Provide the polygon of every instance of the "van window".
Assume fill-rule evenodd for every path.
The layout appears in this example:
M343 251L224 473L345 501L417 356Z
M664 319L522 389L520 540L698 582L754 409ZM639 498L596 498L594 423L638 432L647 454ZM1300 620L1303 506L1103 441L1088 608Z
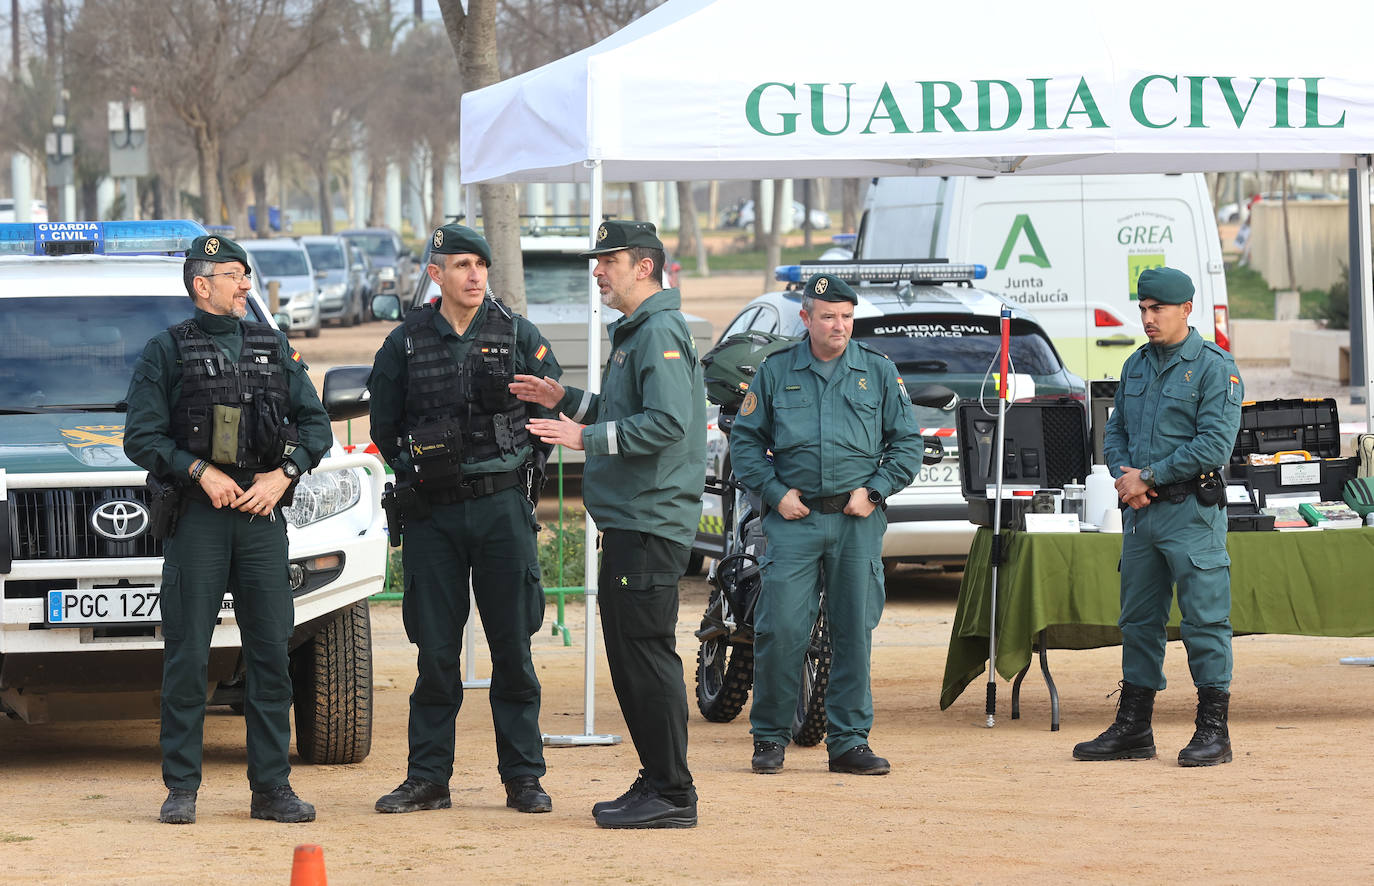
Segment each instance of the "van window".
M944 257L946 247L942 239L942 228L952 187L948 179L917 178L910 180L883 180L884 193L899 193L898 202L877 202L867 213L858 255L867 259L920 259Z

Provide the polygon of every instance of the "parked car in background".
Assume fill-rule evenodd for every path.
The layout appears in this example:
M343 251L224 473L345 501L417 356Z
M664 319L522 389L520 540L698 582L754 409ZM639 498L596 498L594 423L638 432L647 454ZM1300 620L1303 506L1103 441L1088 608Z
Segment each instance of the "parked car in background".
M1013 308L1011 326L1012 391L1018 400L1086 400L1086 383L1068 370L1044 330L1028 311L995 293L973 288L980 267L935 261L818 262L779 268L776 275L788 288L754 298L729 324L719 338L748 330L800 338L806 331L799 315L802 284L814 273L830 273L849 281L859 294L852 337L891 357L913 399L927 386L940 385L965 399L983 399L997 409L993 382L1000 345L1000 312L1007 304ZM941 438L945 457L939 464L920 467L911 485L889 497L882 556L887 563L959 564L965 561L976 526L968 521L968 506L962 494L955 404L953 400L943 407L913 406L922 435ZM703 557L719 558L724 548L721 496L707 492L703 497L703 513L693 553L694 566ZM730 476L728 441L718 428L719 408L708 409L707 480L709 487Z
M362 296L364 316L365 320L375 319L371 312L371 298L375 294L373 265L365 252L354 243L344 240L354 263L361 269L362 277Z
M722 211L720 222L721 228L745 228L753 225L755 212L753 200L743 200L734 206ZM827 212L813 207L810 214L812 230L823 230L830 227L831 221ZM793 200L791 221L794 228L801 229L807 216L804 204Z
M366 228L341 231L340 236L346 241L359 247L367 256L372 267L371 288L373 294L391 293L401 297L412 290L414 273L412 258L398 234L389 228Z
M353 247L337 235L313 235L298 238L308 253L319 288L320 315L322 320L337 320L341 326L346 327L363 322L366 316L366 270L351 253Z
M288 317L290 322L288 334L303 332L309 338L319 337L321 328L321 317L318 286L308 253L303 245L295 240L283 238L239 241L249 256L255 287L263 296L265 301L270 301L270 284L275 281L278 285L278 299L276 313Z

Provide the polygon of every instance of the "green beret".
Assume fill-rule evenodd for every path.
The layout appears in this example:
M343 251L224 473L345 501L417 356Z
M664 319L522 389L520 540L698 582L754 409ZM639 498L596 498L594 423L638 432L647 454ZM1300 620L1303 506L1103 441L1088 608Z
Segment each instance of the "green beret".
M490 268L492 261L490 246L483 236L471 228L457 224L449 224L435 229L431 239L431 255L440 254L474 254L480 256Z
M218 235L206 235L195 238L186 254L186 259L219 263L239 262L248 268L248 258L244 249L232 239Z
M1165 304L1182 304L1192 300L1195 290L1192 281L1184 272L1168 267L1149 268L1138 277L1137 291L1139 299L1150 298Z
M830 274L815 274L807 282L803 290L803 295L819 300L831 302L847 301L857 305L858 298L856 292L843 280Z
M590 259L602 254L634 247L650 248L664 250L664 245L656 235L656 228L652 223L633 221L617 221L612 220L603 222L597 231L596 248L580 254L579 258Z

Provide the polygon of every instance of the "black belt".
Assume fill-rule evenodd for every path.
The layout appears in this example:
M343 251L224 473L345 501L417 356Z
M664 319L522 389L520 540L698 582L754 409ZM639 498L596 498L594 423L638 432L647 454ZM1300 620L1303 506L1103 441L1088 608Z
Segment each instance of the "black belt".
M460 481L457 485L430 490L421 485L421 493L433 504L449 504L484 497L520 485L523 481L522 471L514 470L505 473L482 475Z
M1207 488L1215 490L1217 484L1225 484L1218 471L1214 470L1202 475L1175 483L1158 485L1153 488L1159 500L1174 503L1181 503L1195 496L1208 505L1215 503L1207 501L1203 498ZM1212 497L1219 498L1219 506L1225 508L1225 494L1213 491ZM1203 486L1210 483L1209 487Z
M848 493L842 493L833 496L802 500L808 509L825 514L843 513L844 509L848 504L852 495Z

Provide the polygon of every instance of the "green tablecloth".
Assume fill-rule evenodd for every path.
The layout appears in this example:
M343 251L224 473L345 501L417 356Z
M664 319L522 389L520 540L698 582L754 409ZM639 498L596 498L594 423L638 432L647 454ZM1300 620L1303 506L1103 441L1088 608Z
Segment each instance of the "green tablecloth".
M1374 637L1374 528L1345 530L1231 533L1227 540L1232 562L1232 627L1236 633L1268 633L1342 637ZM1119 644L1119 566L1121 534L1005 532L1002 537L1007 559L999 570L997 673L1010 680L1029 663L1036 634L1046 630L1046 648L1085 649ZM973 541L960 590L947 658L940 704L947 709L970 683L984 672L988 657L988 642L991 529L980 528ZM1170 638L1177 639L1179 612L1175 602L1171 613Z

